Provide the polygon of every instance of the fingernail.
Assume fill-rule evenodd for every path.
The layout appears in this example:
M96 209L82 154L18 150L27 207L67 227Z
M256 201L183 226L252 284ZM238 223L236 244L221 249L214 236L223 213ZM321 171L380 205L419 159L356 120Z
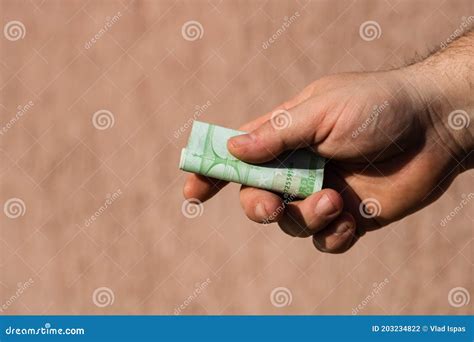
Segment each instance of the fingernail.
M328 216L333 214L337 212L337 209L330 200L328 196L325 193L319 200L316 206L315 210L317 215L324 216Z
M234 146L232 147L238 148L251 143L254 141L254 136L250 134L244 134L242 135L241 135L231 138L230 143Z
M258 203L255 208L255 215L256 215L258 219L263 219L261 220L267 219L268 215L266 211L265 207L263 203Z
M341 235L350 230L352 226L349 224L347 222L336 227L336 229L334 233L334 235Z
M327 252L327 248L324 246L323 245L317 238L313 236L313 240L312 238L313 244L316 248L322 252Z

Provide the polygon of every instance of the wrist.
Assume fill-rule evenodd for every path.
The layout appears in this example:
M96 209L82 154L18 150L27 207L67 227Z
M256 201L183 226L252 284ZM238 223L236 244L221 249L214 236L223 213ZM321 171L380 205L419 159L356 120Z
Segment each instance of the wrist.
M473 120L474 103L472 95L474 79L474 67L470 57L459 53L452 56L443 56L443 54L436 54L431 57L419 63L397 70L398 75L411 98L411 102L415 113L420 116L420 121L425 129L428 139L446 147L457 161L462 163L462 168L467 169L474 167L474 153L471 153L474 147L474 124Z

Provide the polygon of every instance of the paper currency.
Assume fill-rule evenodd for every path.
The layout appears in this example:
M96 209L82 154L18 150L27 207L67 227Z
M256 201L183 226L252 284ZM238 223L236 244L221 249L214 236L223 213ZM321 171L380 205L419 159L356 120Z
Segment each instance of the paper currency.
M294 197L304 198L321 189L322 185L325 160L307 149L301 149L280 154L274 161L260 164L252 164L244 162L234 157L227 149L227 140L234 136L246 133L198 121L194 121L187 147L182 150L179 168L183 170L222 180L233 182L277 192Z

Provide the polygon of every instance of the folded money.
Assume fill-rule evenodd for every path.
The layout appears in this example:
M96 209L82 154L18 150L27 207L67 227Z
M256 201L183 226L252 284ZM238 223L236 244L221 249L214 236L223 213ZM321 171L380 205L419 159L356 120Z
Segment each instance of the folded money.
M322 185L325 160L307 149L301 149L285 152L272 161L260 164L252 164L241 161L232 155L227 148L227 142L230 137L247 133L197 121L194 121L189 139L186 148L182 149L179 168L183 170L226 181L234 182L285 194L293 197L304 198L321 189Z

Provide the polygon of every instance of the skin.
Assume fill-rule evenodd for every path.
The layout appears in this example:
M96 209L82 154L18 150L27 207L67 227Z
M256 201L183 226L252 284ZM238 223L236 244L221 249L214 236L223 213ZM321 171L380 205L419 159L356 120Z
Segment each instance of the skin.
M251 133L228 140L228 149L236 157L247 162L258 163L272 160L286 150L308 147L327 159L323 189L305 199L285 203L280 195L264 190L243 186L240 192L240 202L247 217L256 222L276 222L285 233L300 237L312 237L315 247L324 252L339 253L347 250L368 231L378 229L419 210L437 199L445 191L456 176L474 166L474 157L472 153L474 142L473 124L454 130L448 123L449 114L455 110L464 110L471 121L474 108L472 97L474 74L474 34L469 33L441 51L420 62L401 69L379 72L338 74L325 77L314 82L293 98L267 113L239 128ZM189 199L194 198L204 201L216 194L226 183L192 174L187 179L184 188L184 196ZM271 115L282 108L291 118L291 124L283 129L276 129ZM360 206L374 200L378 203L374 206ZM379 110L374 114L374 106Z

